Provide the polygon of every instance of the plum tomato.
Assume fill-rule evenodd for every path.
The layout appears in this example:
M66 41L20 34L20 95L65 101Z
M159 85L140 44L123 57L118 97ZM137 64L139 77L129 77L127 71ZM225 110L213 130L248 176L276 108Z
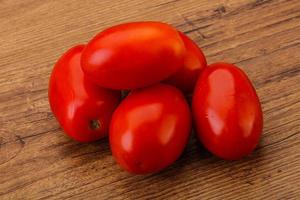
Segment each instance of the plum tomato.
M171 26L167 24L159 22L132 22L111 27L101 32L92 39L87 45L83 52L81 61L84 72L90 79L100 86L111 89L134 89L147 86L163 80L176 72L182 65L185 52L185 46L177 30Z
M172 85L176 87L186 94L191 94L193 91L199 76L201 72L207 65L206 59L202 51L197 45L196 43L192 41L189 37L180 32L179 32L182 39L184 43L186 49L186 53L184 57L184 60L183 65L175 74L168 78L165 82Z
M189 107L182 93L175 87L168 85L159 83L145 88L132 91L121 103L114 113L112 119L109 135L111 148L113 155L120 166L129 172L136 174L144 174L157 172L167 167L175 161L180 156L184 149L188 139L191 129L191 115Z
M232 160L239 159L251 153L257 145L262 134L263 122L263 117L260 102L255 90L247 76L242 70L232 64L220 63L216 63L209 66L202 72L196 85L193 98L192 107L198 137L207 149L218 157L228 160Z
M120 92L106 89L97 86L87 79L81 68L80 62L81 54L84 48L84 45L79 45L70 49L60 57L54 67L50 77L48 95L51 109L58 121L66 133L75 140L82 142L89 142L97 140L106 136L108 132L109 125L111 118L113 112L117 106L120 100Z

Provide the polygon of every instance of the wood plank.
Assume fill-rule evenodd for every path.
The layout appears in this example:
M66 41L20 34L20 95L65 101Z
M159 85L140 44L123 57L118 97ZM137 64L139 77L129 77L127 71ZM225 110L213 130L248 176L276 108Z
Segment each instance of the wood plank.
M65 1L1 0L0 5L0 163L0 199L226 199L297 199L300 195L300 57L300 1L296 0L162 0L145 1L141 0ZM78 144L64 135L49 108L47 96L48 79L56 59L66 50L76 44L85 43L102 29L119 23L141 20L156 20L170 23L187 34L201 46L207 57L209 63L223 61L235 63L245 71L253 82L261 100L264 113L264 132L260 145L251 156L239 161L231 162L221 160L206 152L193 136L183 155L176 163L161 173L145 176L133 176L121 170L111 156L108 141L104 140L90 144Z

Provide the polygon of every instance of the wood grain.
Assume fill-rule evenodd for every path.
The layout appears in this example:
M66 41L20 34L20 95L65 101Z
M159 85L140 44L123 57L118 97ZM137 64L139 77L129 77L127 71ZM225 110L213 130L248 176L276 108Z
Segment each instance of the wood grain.
M300 199L300 0L118 0L84 1L66 0L54 1L48 0L40 1L34 0L0 0L0 7L0 199ZM47 98L47 86L50 73L54 63L61 54L73 45L86 42L99 31L109 26L124 22L141 20L156 20L170 23L187 34L201 46L210 63L222 61L235 63L247 73L254 84L262 103L264 114L264 132L260 145L251 156L239 161L229 162L221 160L207 153L197 142L193 136L182 157L172 166L160 173L146 176L136 176L128 174L118 167L112 158L107 140L103 140L92 144L78 144L65 136L50 111Z

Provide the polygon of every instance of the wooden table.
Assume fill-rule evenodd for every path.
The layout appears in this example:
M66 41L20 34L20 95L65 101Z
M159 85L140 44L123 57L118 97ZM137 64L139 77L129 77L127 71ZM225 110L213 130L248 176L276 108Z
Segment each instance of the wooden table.
M101 0L97 1L51 0L38 1L28 0L1 0L0 6L0 199L223 199L300 199L300 0L143 0ZM184 32L198 43L206 54L209 63L220 61L232 62L241 67L251 78L261 100L264 113L264 130L261 142L252 155L240 161L230 162L221 160L211 155L200 146L193 137L181 158L169 168L160 173L146 176L135 176L122 171L116 164L110 152L108 141L104 140L91 144L78 144L64 135L49 108L47 96L47 84L53 65L61 54L75 44L85 43L97 33L107 27L124 22L141 20L155 20L167 22Z

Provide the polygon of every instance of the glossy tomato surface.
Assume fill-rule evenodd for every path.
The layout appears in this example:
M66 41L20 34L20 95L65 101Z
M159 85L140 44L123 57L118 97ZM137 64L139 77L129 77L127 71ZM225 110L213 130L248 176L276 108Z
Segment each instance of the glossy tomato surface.
M117 161L123 168L132 173L139 174L153 173L161 170L173 163L180 155L184 149L190 133L191 125L191 114L187 103L181 92L173 86L162 84L157 84L147 88L136 90L130 93L121 103L113 115L109 133L111 149L114 156Z
M80 59L83 48L84 50L84 45L79 45L68 50L57 62L53 70L50 78L48 94L51 109L55 116L66 133L75 140L82 142L89 142L97 140L107 135L112 114L119 102L120 98L120 93L118 92L105 89L99 87L87 80L83 73L80 63Z
M194 93L192 105L194 118L198 136L206 148L214 154L224 159L232 160L241 158L251 153L258 143L262 132L263 124L263 119L261 106L255 90L247 76L242 70L232 64L220 63L216 63L206 68L202 73L197 83Z
M182 65L185 52L184 44L176 30L169 25L158 22L134 22L118 25L107 29L100 33L89 42L84 51L82 57L82 66L84 71L94 82L103 87L113 89L129 89L140 88L160 81L175 73Z
M185 93L188 94L192 93L193 91L199 76L201 72L207 65L206 59L202 51L197 45L194 41L193 41L187 36L180 32L179 32L182 39L184 43L186 49L186 53L184 57L184 59L183 66L173 75L166 80L166 83L173 85Z

